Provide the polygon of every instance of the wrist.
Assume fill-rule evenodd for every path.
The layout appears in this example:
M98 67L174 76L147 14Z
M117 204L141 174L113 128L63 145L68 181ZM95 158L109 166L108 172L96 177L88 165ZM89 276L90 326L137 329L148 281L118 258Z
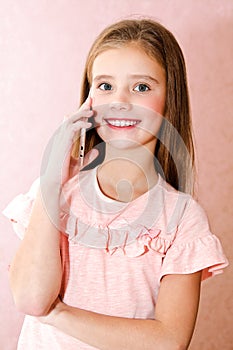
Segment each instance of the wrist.
M61 328L59 326L62 321L62 320L64 317L69 311L69 306L64 303L60 301L59 301L52 311L52 316L50 320L50 325L51 325L57 328Z

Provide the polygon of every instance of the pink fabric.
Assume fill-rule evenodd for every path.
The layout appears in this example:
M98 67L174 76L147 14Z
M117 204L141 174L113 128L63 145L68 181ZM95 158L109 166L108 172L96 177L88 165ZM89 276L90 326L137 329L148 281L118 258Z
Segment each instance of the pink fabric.
M203 270L202 279L206 278L221 272L228 264L220 243L217 237L210 232L207 218L202 208L188 195L176 191L160 177L157 185L145 194L134 201L127 204L114 201L104 196L99 189L96 177L96 169L79 174L71 179L64 187L61 205L61 221L62 225L61 244L63 267L63 277L61 294L66 304L104 314L132 318L153 319L161 279L164 275L177 273L185 274ZM26 316L20 338L18 348L23 350L40 349L58 350L63 349L95 349L80 342L47 325L40 324L34 317ZM38 181L27 195L22 195L11 202L4 212L14 223L16 231L21 237L27 225L35 196L35 189L38 185Z

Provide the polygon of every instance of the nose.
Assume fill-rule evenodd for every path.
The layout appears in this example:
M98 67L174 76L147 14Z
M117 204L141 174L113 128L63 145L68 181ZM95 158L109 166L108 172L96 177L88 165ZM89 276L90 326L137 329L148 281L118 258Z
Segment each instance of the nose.
M127 111L131 110L131 104L127 102L114 102L110 103L110 110L115 111Z

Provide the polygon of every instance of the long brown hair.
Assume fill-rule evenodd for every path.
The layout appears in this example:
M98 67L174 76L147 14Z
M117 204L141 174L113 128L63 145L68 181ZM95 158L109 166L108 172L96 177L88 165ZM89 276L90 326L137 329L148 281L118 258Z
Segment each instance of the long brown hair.
M185 61L180 47L172 33L160 24L150 19L128 19L116 23L108 27L102 31L93 44L88 55L84 71L81 94L80 105L85 101L89 93L92 79L92 68L94 60L100 53L113 48L118 48L131 43L137 44L148 55L152 58L157 60L165 70L166 74L166 102L165 106L164 119L159 133L155 151L156 164L160 164L160 170L158 170L168 183L178 190L189 193L193 193L194 153L188 91L187 84ZM95 129L93 128L87 132L86 141L86 153L94 147L103 142L98 135Z

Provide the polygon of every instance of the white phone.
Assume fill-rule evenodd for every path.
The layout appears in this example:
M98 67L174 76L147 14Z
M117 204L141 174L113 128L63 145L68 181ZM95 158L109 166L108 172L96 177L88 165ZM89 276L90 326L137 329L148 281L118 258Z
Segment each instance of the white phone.
M82 167L83 165L85 149L86 130L85 128L81 128L80 132L79 149L79 154L78 158L79 162L79 166Z
M86 134L86 130L85 128L81 128L80 133L79 148L79 152L78 156L79 166L81 167L83 166L85 151L85 146ZM88 119L88 118L84 118L86 122ZM92 107L90 107L90 110L92 110Z

